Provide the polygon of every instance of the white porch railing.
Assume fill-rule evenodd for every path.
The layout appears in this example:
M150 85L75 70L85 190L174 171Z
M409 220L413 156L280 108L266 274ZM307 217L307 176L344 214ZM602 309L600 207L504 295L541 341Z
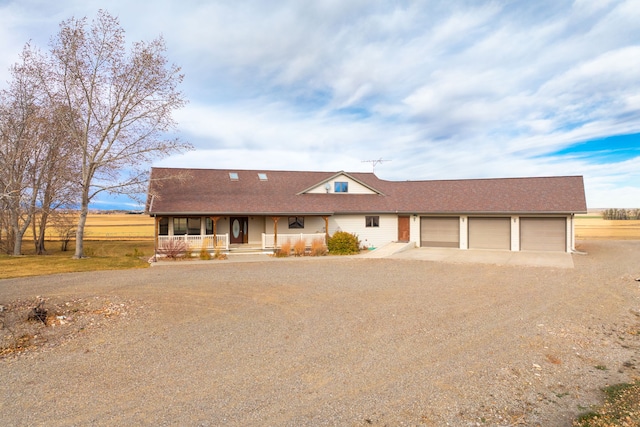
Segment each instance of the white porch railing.
M300 240L304 240L305 244L305 247L311 247L312 242L317 239L321 239L324 244L325 242L325 233L318 233L306 234L300 233L302 234L277 234L277 246L279 249L284 242L289 242L292 247ZM262 233L262 249L275 249L275 235Z
M217 234L214 242L214 235L189 235L167 236L158 236L158 245L161 249L165 243L169 241L185 241L191 250L197 250L203 248L215 250L214 249L229 250L229 234Z

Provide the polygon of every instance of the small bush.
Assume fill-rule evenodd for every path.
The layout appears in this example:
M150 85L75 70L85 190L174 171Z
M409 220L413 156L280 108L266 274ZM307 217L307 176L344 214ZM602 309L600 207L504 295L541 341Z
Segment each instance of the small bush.
M222 253L220 248L216 248L214 254L213 258L217 260L224 260L228 259L227 255L223 253Z
M211 255L207 248L205 243L204 242L200 250L199 257L202 260L211 260Z
M296 257L303 256L305 255L306 245L305 241L303 239L299 239L294 245L294 254Z
M342 231L338 231L329 239L328 244L328 249L329 253L339 255L344 255L355 254L359 253L360 243L357 235L350 233Z
M279 257L287 257L290 255L291 249L291 244L288 240L286 241L280 245L280 247L276 252L276 256Z
M323 256L327 254L327 248L325 244L324 239L318 238L317 238L313 240L311 244L311 248L310 252L311 256Z
M170 259L176 259L186 254L190 254L190 251L187 242L183 240L172 240L165 241L163 244L158 250L159 253Z

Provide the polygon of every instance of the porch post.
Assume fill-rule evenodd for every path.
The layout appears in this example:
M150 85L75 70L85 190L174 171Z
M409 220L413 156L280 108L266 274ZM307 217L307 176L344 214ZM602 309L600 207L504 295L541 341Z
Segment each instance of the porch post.
M329 235L328 224L329 218L330 217L326 216L321 217L324 219L325 223L325 244L327 244L329 239Z
M271 217L274 223L274 250L277 249L277 225L279 218L280 217Z
M214 250L217 246L217 221L221 218L217 216L212 216L214 217L210 217L212 221L213 225L213 244Z
M162 218L156 217L154 214L154 262L157 261L157 257L158 245L159 227L160 219Z

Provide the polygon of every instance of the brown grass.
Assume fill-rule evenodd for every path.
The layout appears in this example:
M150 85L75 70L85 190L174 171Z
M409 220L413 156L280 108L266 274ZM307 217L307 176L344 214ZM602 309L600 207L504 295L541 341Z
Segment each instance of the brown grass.
M317 238L312 241L311 248L311 255L314 256L323 256L327 254L327 248L324 239Z
M298 257L300 256L304 256L305 254L306 244L304 240L300 239L295 243L293 248L294 252L294 255Z
M599 217L583 217L577 216L575 220L576 239L603 239L626 240L633 240L640 239L640 220L605 220Z
M74 252L74 242L70 242L68 251L64 252L60 251L60 242L54 242L50 241L46 243L48 255L35 255L31 242L23 242L24 256L11 256L0 253L0 279L43 275L60 273L120 269L144 268L149 266L147 261L154 253L154 244L152 239L148 241L85 241L85 253L90 258L79 260L72 259Z
M291 251L291 244L288 240L286 241L280 245L280 249L276 251L276 255L279 257L287 257L290 255Z

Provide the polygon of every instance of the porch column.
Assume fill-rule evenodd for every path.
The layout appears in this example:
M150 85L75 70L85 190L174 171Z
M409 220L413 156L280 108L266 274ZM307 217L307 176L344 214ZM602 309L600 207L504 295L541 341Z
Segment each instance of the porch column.
M158 217L154 216L154 223L155 221L154 228L154 261L156 260L158 247L159 225L161 218L162 217Z
M271 217L274 223L274 250L277 249L277 225L279 218L280 217Z
M221 218L217 216L213 216L209 218L211 218L213 225L213 242L214 250L217 246L217 221Z
M325 244L327 244L330 236L329 235L328 226L329 218L330 217L326 216L321 217L324 219L325 223Z

